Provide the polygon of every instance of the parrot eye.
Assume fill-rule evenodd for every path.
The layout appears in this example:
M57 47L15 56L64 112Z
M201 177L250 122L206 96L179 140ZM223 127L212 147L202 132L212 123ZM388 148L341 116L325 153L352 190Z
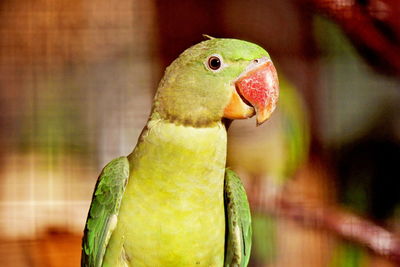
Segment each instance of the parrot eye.
M219 58L215 56L213 56L209 58L208 63L209 67L213 70L216 70L220 68L221 64L221 62Z
M210 70L215 71L220 70L223 65L221 56L217 55L211 55L207 60L206 65Z

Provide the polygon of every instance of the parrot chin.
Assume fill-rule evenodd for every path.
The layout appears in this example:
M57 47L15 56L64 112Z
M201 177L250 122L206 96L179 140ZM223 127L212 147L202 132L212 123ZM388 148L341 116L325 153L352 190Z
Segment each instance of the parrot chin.
M235 82L235 90L233 90L230 101L224 111L224 117L230 119L244 119L249 118L256 114L257 126L260 125L270 117L276 106L279 95L279 84L276 70L271 60L266 57L253 60Z

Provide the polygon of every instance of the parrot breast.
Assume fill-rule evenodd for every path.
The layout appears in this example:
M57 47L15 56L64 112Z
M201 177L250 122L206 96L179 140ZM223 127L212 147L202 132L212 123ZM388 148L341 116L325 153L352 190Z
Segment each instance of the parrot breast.
M122 201L116 229L111 237L105 258L105 262L120 262L124 266L222 266L224 258L225 222L223 194L223 189L226 158L226 130L223 124L219 122L215 127L201 128L180 126L163 121L155 121L149 122L140 142L130 157L131 175Z

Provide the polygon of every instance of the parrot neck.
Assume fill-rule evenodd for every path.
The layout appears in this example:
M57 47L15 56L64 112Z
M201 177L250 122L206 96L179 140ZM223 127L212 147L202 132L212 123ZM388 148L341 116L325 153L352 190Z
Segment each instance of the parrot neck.
M143 159L147 159L146 164L152 165L151 168L168 168L171 170L171 174L177 171L184 172L204 172L217 167L222 174L225 168L226 162L227 134L225 126L222 122L217 123L212 126L199 128L175 124L162 119L150 119L143 131L139 139L138 144L135 149L129 157L133 160L142 163ZM134 169L136 164L132 164Z
M169 92L169 88L160 87L155 97L151 119L155 119L159 118L177 125L182 125L195 128L212 127L219 123L223 114L223 108L229 100L228 97L229 94L221 94L221 96L216 96L213 100L215 101L203 103L204 100L199 101L199 97L182 96L183 92L192 92L189 90L184 90L177 92ZM163 97L164 92L168 91L168 97Z

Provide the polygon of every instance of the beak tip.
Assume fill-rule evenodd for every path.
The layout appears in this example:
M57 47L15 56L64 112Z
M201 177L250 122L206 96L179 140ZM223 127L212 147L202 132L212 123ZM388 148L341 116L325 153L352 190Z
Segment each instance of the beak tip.
M256 121L256 127L260 126L266 121L261 121L261 122L257 120Z
M260 120L257 116L256 121L256 125L257 127L263 124L266 120Z
M268 120L271 116L272 112L269 112L265 110L264 111L257 113L256 122L256 126L259 126Z

